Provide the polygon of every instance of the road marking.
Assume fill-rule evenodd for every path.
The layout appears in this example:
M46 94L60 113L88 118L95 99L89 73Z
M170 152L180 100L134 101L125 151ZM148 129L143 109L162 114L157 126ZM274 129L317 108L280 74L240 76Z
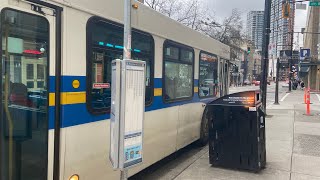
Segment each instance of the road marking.
M316 97L317 95L319 102L320 100L320 95L316 94Z
M290 93L288 93L279 101L283 102L287 97Z

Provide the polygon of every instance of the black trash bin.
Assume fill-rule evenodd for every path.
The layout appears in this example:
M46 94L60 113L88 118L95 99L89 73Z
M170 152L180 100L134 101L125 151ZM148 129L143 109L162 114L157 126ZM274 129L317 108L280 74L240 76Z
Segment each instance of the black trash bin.
M233 168L253 171L257 172L266 166L266 161L265 125L265 114L261 107L260 91L248 91L233 94L222 97L208 104L209 111L211 115L209 126L209 153L210 163L214 166L229 168Z

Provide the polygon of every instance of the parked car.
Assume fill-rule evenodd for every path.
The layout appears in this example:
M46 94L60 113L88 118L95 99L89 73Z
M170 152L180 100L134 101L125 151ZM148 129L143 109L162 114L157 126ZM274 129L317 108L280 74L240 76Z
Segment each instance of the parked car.
M255 81L255 86L259 86L260 85L260 81Z

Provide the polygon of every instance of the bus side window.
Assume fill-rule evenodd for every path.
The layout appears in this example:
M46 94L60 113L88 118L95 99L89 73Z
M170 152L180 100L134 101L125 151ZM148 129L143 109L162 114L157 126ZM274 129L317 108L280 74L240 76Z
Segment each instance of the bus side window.
M185 100L192 99L194 90L193 86L194 86L193 82L194 76L194 53L193 49L183 45L170 41L166 41L164 45L164 71L163 76L164 85L163 90L164 94L163 98L165 102L172 102L181 100Z
M216 55L211 54L203 52L200 52L199 69L199 97L201 98L218 96L217 95L219 87L218 74L218 59Z
M123 49L123 26L119 24L101 19L102 18L95 17L88 20L87 31L87 51L88 55L87 64L87 106L89 111L94 114L101 114L109 112L111 104L111 88L112 84L111 79L111 61L117 59L122 59ZM150 105L153 97L153 74L154 44L153 37L149 34L136 30L132 30L132 59L146 61L147 66L146 71L146 92L145 99L146 105Z

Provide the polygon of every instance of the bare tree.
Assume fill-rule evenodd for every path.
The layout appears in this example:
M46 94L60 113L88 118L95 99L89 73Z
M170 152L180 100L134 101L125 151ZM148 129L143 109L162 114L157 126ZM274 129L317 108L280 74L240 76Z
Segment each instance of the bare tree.
M213 11L204 6L201 0L145 0L145 4L150 7L171 18L193 29L205 34L226 44L230 45L239 46L245 41L245 37L243 32L243 22L241 18L242 13L238 9L234 9L231 15L223 20L221 24L216 22Z
M215 19L207 18L205 22L204 22L206 26L203 32L209 36L218 40L223 43L231 45L239 46L246 40L245 36L243 32L243 22L241 18L239 18L242 14L239 10L235 9L232 12L231 16L228 17L223 20L222 24L216 23Z
M195 30L201 30L203 25L202 20L206 15L205 12L207 13L202 5L201 0L191 0L187 1L183 0L145 0L145 4L150 7L167 16L191 28Z
M145 0L145 4L153 9L157 11L161 10L161 7L163 7L163 4L166 2L163 0Z
M171 0L145 0L145 4L151 8L159 12L168 16L168 17L172 17L179 13L179 9L177 8L181 7L181 5L179 1Z

